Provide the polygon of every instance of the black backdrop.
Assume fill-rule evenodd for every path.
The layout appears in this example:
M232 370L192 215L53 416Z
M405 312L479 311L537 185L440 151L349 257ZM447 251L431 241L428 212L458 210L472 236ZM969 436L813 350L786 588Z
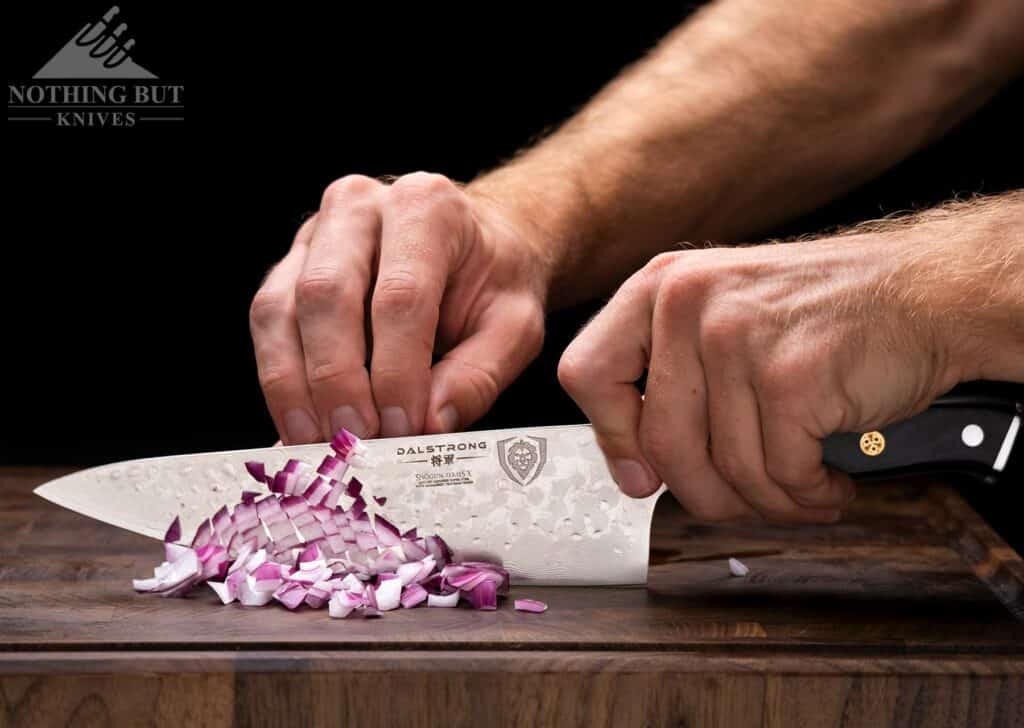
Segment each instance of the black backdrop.
M58 129L48 125L7 123L3 166L6 179L2 301L3 416L0 422L0 463L95 463L142 456L269 444L275 439L255 378L246 322L248 304L264 272L285 250L297 225L330 181L349 172L379 175L429 169L464 181L516 151L517 147L579 106L623 65L636 58L686 14L678 8L587 7L586 14L558 17L541 7L518 4L496 13L452 6L413 10L399 6L334 3L193 10L176 3L120 3L138 45L132 55L166 82L185 83L186 121L115 129ZM1019 136L1023 124L1019 81L949 137L857 192L779 233L802 232L942 200L954 193L999 191L1024 185ZM7 82L25 81L87 21L103 15L108 3L82 2L70 7L37 1L6 9L5 56ZM554 382L558 350L589 312L585 307L552 317L548 350L481 425L568 423L581 417ZM1004 493L975 496L1006 532L1012 530Z

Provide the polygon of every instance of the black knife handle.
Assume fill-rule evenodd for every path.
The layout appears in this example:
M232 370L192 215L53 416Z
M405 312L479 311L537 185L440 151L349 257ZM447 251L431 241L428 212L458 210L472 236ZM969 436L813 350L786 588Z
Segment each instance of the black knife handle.
M846 472L856 479L877 479L921 473L952 472L972 475L993 484L1004 469L1016 442L1024 439L1024 405L1011 399L967 396L949 396L938 400L926 411L908 420L868 433L837 433L823 440L825 464L834 469Z

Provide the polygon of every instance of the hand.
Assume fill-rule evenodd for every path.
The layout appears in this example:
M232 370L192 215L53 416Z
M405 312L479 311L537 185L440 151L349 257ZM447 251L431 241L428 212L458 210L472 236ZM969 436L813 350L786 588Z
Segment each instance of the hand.
M502 389L537 355L542 345L546 274L527 225L489 199L468 193L442 176L416 172L387 185L362 176L348 176L327 187L318 213L301 226L288 254L274 267L251 304L250 322L261 386L278 432L286 445L324 440L342 426L362 437L448 432L465 427L485 413ZM434 351L446 352L432 367Z
M833 432L870 430L915 415L960 380L940 317L929 315L928 292L938 286L949 288L948 278L921 274L922 262L944 257L922 255L935 240L906 234L866 234L816 242L768 245L755 248L697 250L660 255L625 283L608 304L567 349L559 366L560 382L590 418L614 476L624 492L638 498L652 493L662 481L695 517L709 521L754 517L784 522L826 522L835 521L856 492L850 478L824 468L820 440ZM634 385L647 368L645 397Z

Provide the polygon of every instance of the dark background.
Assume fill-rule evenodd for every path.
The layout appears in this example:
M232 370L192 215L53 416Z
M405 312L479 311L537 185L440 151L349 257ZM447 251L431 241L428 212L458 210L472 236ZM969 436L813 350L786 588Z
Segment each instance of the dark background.
M290 8L248 5L228 11L186 10L176 3L121 3L122 17L138 42L132 56L164 81L186 84L186 122L127 129L68 129L7 123L4 159L6 196L2 294L4 413L0 426L0 464L56 463L85 465L136 457L271 444L275 436L257 385L247 326L247 306L266 269L284 253L304 213L314 210L326 184L354 171L374 176L428 169L466 182L572 112L625 64L635 59L686 15L679 8L589 6L585 17L559 17L521 3L493 13L454 7L411 10L391 4L376 10L336 3ZM1020 149L1020 79L977 115L940 142L848 197L776 233L806 232L940 201L956 193L995 192L1024 186ZM27 81L67 39L110 7L107 2L64 5L36 2L8 8L5 54L7 81ZM548 349L481 425L561 424L582 418L554 382L557 353L588 314L586 307L551 317ZM1000 530L1020 547L1018 520L1020 470L1000 492L964 489Z

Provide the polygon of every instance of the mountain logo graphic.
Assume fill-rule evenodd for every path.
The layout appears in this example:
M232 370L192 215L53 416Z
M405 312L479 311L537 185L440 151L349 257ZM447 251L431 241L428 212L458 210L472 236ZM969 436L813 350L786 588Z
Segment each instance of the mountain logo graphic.
M121 23L115 26L113 20L121 10L115 5L96 23L86 24L78 34L73 38L35 75L33 79L154 79L158 77L134 62L129 53L136 41L126 37L127 24Z

